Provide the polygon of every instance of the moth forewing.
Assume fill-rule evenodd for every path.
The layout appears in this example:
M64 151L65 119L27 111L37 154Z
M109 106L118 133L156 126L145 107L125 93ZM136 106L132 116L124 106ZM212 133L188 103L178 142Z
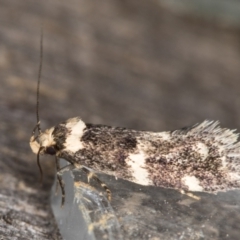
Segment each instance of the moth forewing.
M142 185L152 185L177 189L181 191L193 191L215 193L232 189L240 188L239 162L240 144L237 140L238 136L234 131L220 128L217 122L205 121L192 127L170 132L159 133L130 130L125 128L113 127L102 125L86 124L79 117L72 118L40 134L38 138L30 143L32 150L36 153L42 148L41 154L51 154L48 148L54 148L57 158L63 158L75 167L82 167L86 166L85 172L96 179L96 175L92 172L104 172ZM107 187L99 180L99 181L109 194L110 192Z

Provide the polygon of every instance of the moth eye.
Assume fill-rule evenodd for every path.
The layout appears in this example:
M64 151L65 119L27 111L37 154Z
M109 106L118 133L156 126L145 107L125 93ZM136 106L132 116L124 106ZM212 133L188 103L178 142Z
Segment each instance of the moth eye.
M45 151L46 154L55 155L56 153L56 151L54 147L52 146L48 147L47 147Z

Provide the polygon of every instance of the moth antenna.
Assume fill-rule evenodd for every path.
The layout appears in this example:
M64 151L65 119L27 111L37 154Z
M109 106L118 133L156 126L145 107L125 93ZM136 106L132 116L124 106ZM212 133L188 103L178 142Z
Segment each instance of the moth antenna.
M43 26L41 26L41 30L40 45L40 61L38 74L37 89L37 96L36 109L36 113L37 123L36 127L38 130L38 137L41 133L40 121L39 116L39 100L40 84L42 68L43 56ZM43 172L40 163L40 152L42 149L40 146L37 156L37 164L39 168L40 174L40 181L42 185L43 176Z
M41 30L40 47L40 61L38 74L37 89L37 95L36 110L37 124L38 132L40 135L41 131L39 115L39 96L40 88L41 74L42 70L43 54L43 26L41 26Z

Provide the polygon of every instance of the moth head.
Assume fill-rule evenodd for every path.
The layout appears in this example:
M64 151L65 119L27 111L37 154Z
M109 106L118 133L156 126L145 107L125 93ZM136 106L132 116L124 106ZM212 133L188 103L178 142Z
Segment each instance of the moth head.
M50 128L43 132L39 132L37 136L35 136L35 131L33 131L33 133L30 139L30 146L33 152L38 155L41 154L47 154L54 155L56 154L56 150L55 147L56 143L52 134L54 129L55 128Z
M46 154L55 155L56 153L55 146L55 142L52 134L54 129L54 128L47 129L45 132L41 132L40 124L40 120L35 127L32 133L32 135L30 139L30 146L32 150L36 155L37 153L37 163L40 171L41 177L41 183L42 181L43 172L40 163L40 154ZM38 129L38 133L36 136L35 133L36 129Z

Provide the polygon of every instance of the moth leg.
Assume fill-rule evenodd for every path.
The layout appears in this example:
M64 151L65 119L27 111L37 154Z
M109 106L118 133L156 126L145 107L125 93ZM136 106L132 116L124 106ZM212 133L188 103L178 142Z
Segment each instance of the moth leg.
M100 184L103 189L104 189L107 194L107 197L110 202L112 198L111 194L112 195L110 190L107 185L100 180L94 172L84 167L81 169L87 174L88 182L90 182L92 178L94 180L99 184Z
M57 195L59 185L62 186L60 185L64 185L63 181L61 176L57 176L57 180L58 180L56 183L55 195L56 193ZM56 167L57 173L60 169L60 165L59 158L55 157ZM62 187L61 188L62 190Z
M200 200L201 198L189 192L186 192L186 191L182 189L181 191L180 189L180 193L184 195L186 195L196 200Z
M72 164L70 164L60 169L59 159L56 156L56 161L57 175L57 179L60 186L62 194L62 198L61 207L63 207L65 202L65 185L62 178L62 174L66 171L67 171L71 170L75 168Z

